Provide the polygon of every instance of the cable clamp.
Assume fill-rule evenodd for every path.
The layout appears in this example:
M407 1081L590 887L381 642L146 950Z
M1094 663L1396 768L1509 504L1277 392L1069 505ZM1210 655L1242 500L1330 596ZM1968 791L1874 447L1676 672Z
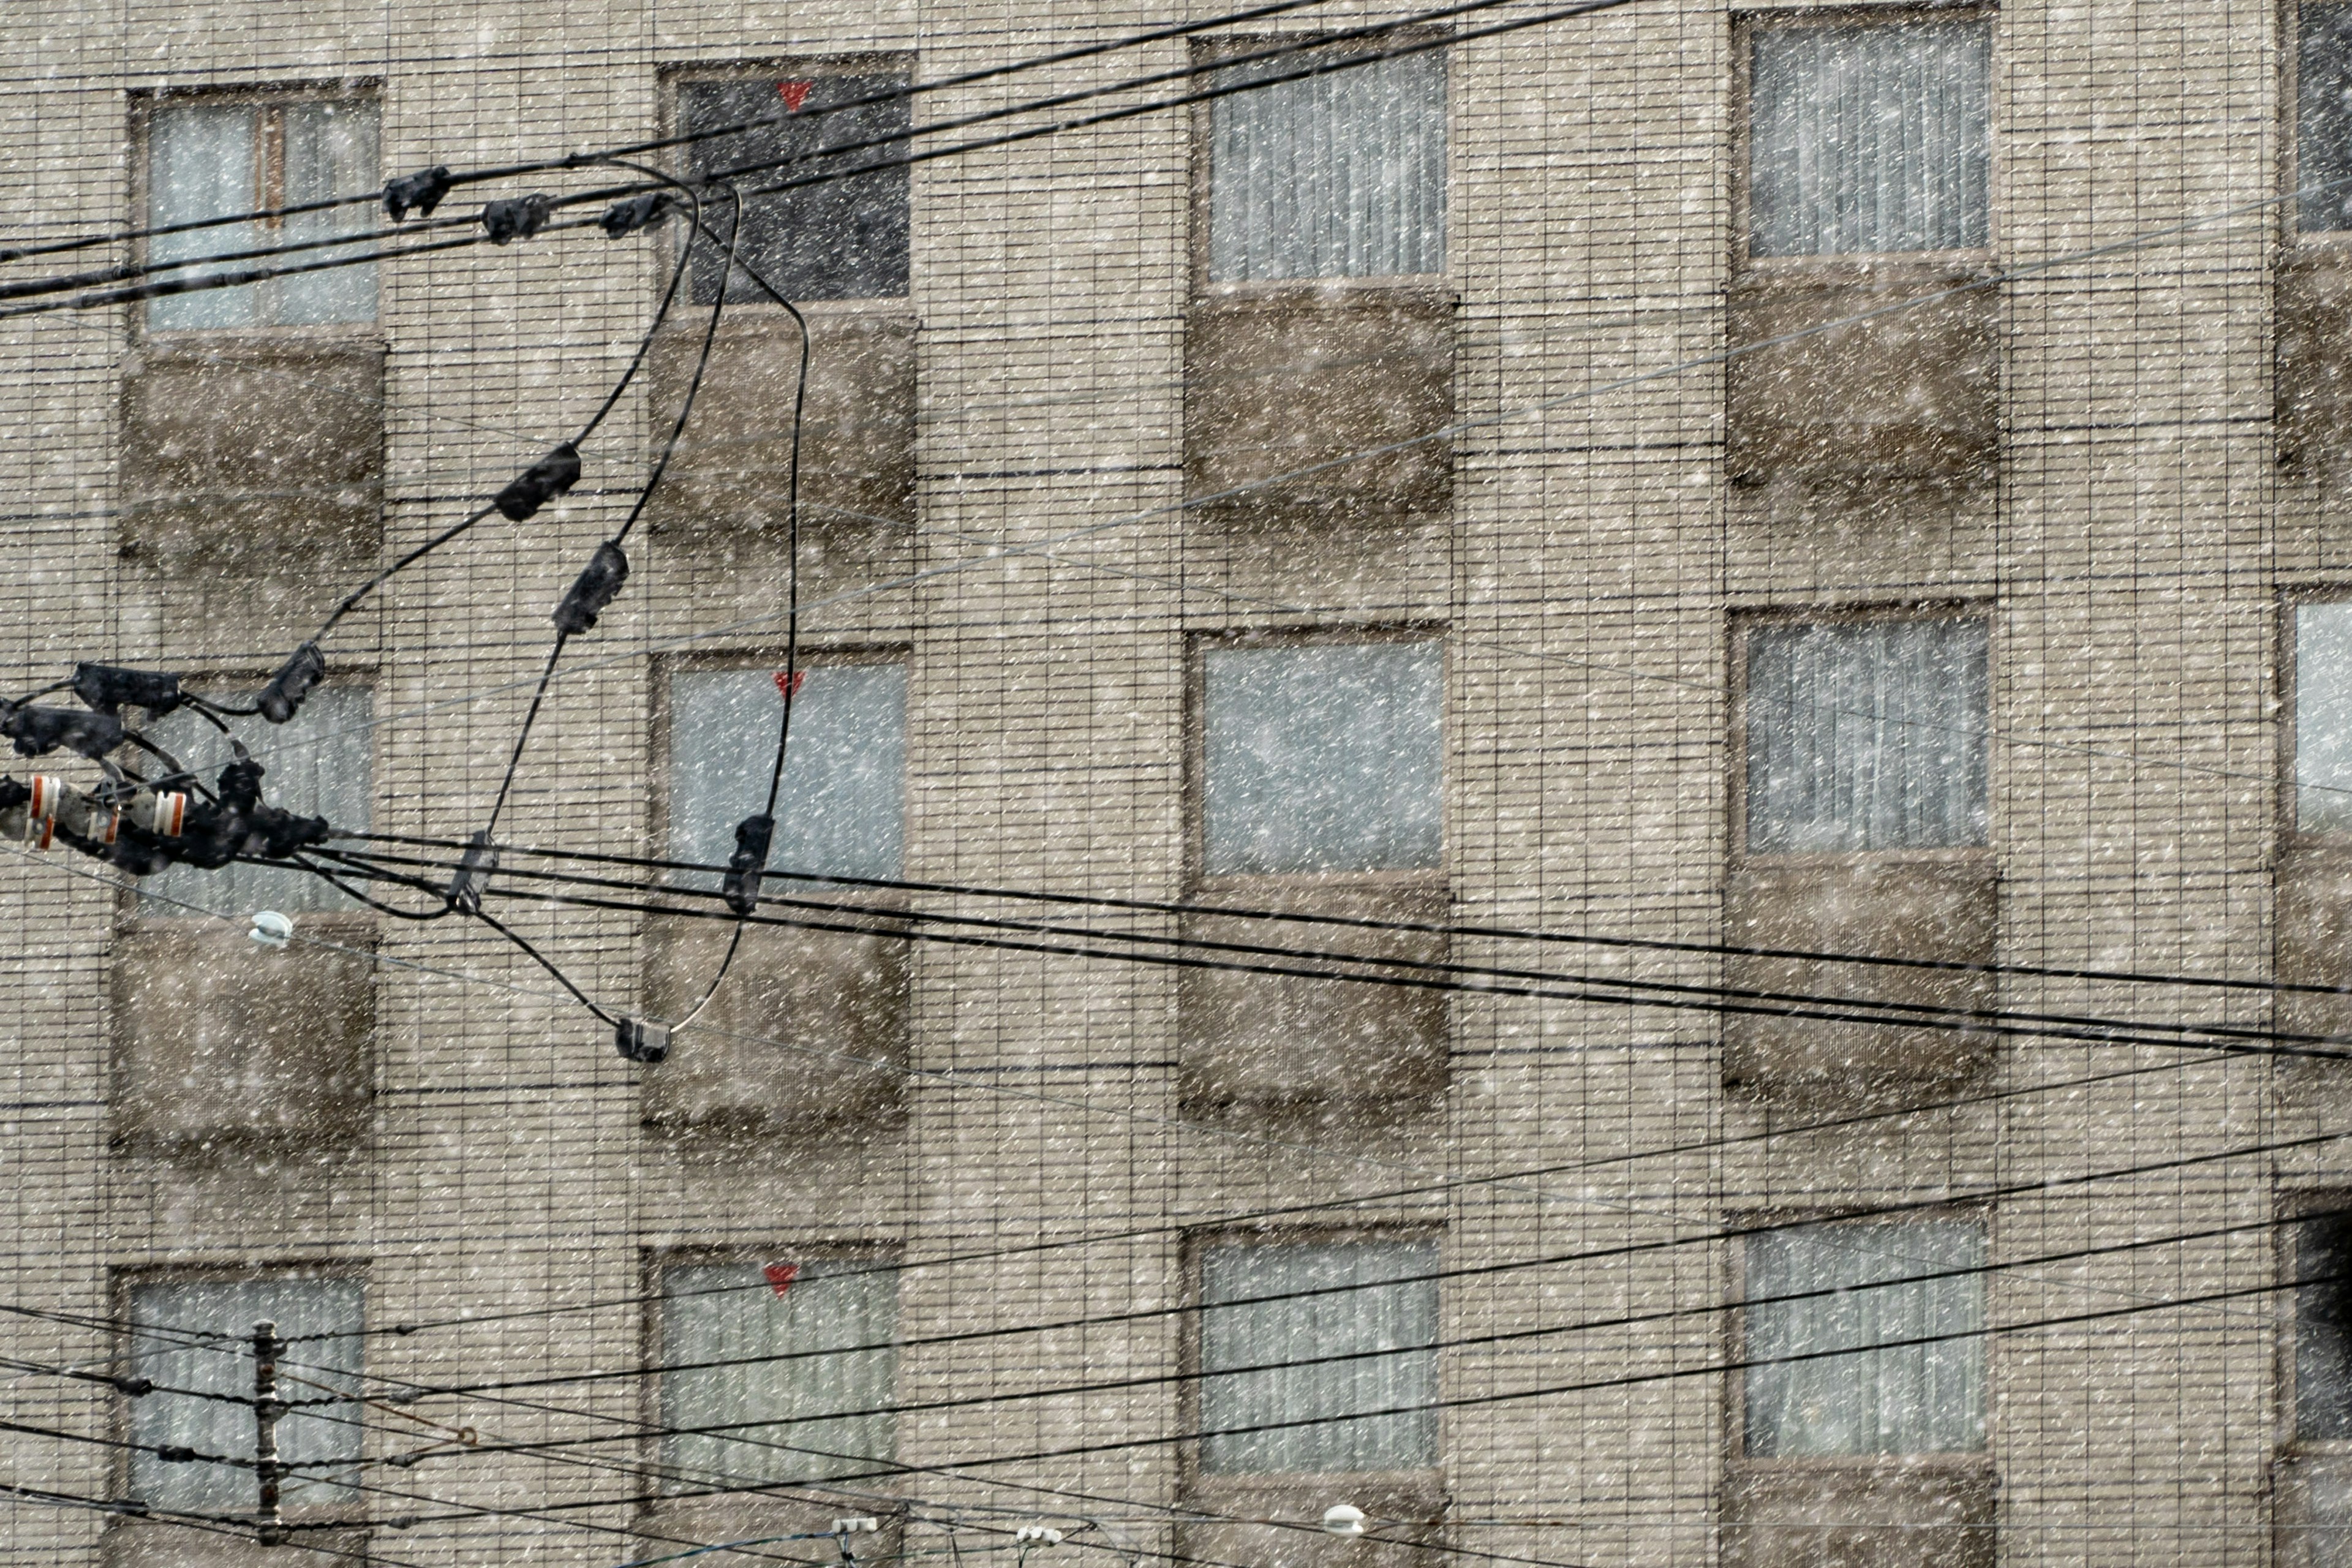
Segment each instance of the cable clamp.
M322 654L314 640L302 643L272 677L257 700L256 708L266 721L278 726L289 722L327 672Z
M833 1533L835 1538L842 1563L851 1564L857 1562L849 1537L855 1533L870 1533L879 1531L879 1522L877 1519L868 1516L836 1518L833 1522Z
M421 217L429 216L454 184L451 173L446 165L436 165L422 171L388 181L383 188L383 198L387 214L395 222L402 221L413 210Z
M649 226L667 216L676 205L673 196L666 190L643 194L616 203L601 216L599 222L608 238L618 238Z
M124 705L143 708L151 720L169 713L182 703L181 678L177 673L141 670L82 661L77 663L71 687L74 694L93 710L114 715Z
M486 829L475 832L464 852L460 865L453 876L445 897L449 907L468 913L479 913L482 896L489 879L499 864L498 852Z
M669 1053L670 1030L667 1025L625 1016L617 1020L615 1027L615 1049L625 1059L646 1065L656 1065L665 1060Z
M535 193L525 196L492 202L485 205L480 219L491 242L502 246L517 238L527 238L536 235L546 226L552 213L552 198L544 194Z
M527 521L549 500L570 490L581 477L582 466L576 445L567 442L558 446L504 487L493 500L492 505L510 521Z
M110 713L27 705L11 709L0 722L0 732L9 736L18 755L37 757L63 747L89 760L99 761L122 743L126 731L119 717Z
M748 918L756 910L760 898L762 876L770 852L774 824L773 816L762 814L745 818L735 829L736 846L722 882L722 896L730 911Z
M629 569L627 558L616 542L609 540L602 542L550 617L559 631L567 637L580 635L593 627L600 614L614 601L625 584Z

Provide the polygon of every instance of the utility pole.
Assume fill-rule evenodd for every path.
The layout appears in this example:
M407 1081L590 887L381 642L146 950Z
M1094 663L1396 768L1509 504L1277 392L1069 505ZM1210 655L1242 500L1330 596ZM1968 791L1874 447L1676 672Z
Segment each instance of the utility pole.
M257 1541L266 1547L281 1544L285 1538L280 1507L280 1485L283 1470L278 1459L276 1426L287 1410L277 1391L278 1358L285 1345L277 1336L275 1321L257 1321L253 1331L255 1437L254 1460L259 1497L256 1519Z

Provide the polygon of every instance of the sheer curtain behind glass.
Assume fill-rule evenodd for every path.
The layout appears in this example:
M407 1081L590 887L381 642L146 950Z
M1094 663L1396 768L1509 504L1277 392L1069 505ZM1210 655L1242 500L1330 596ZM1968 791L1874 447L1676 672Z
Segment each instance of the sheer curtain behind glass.
M2295 742L2296 826L2305 831L2352 831L2352 604L2306 604L2295 610Z
M2298 225L2304 231L2321 232L2352 228L2352 4L2305 4L2300 6L2296 90L2296 189L2305 193L2299 204Z
M1870 851L1980 845L1986 841L1987 634L1983 623L1969 619L1758 626L1748 632L1746 709L1748 849L1762 853Z
M1212 100L1209 276L1217 281L1434 274L1444 270L1446 151L1446 77L1444 55L1435 52L1352 67ZM1221 72L1219 80L1246 79L1297 68L1294 58Z
M274 727L257 718L227 721L265 768L261 792L266 802L305 816L324 816L335 828L368 829L372 805L372 696L364 688L326 687L314 690L290 723ZM357 908L353 901L320 879L300 871L234 863L215 870L176 866L142 881L142 889L156 897L143 902L142 914L166 918L191 914L166 898L239 916L262 908L294 912ZM184 710L147 727L147 736L210 784L233 756L221 732ZM247 705L248 695L229 699L231 706Z
M1211 874L1327 872L1436 867L1442 852L1442 652L1434 642L1212 649L1204 672L1204 869Z
M1981 20L1924 24L1830 26L1758 26L1753 34L1749 144L1751 255L1765 257L1982 248L1988 242L1990 30Z
M896 878L902 867L906 688L903 664L813 667L793 703L792 728L769 864L776 869L863 878ZM681 671L672 679L669 809L670 858L723 865L735 848L734 826L765 805L782 703L772 670ZM678 874L682 885L717 888L720 878L714 874Z
M1747 1451L1759 1456L1843 1455L1971 1452L1985 1447L1984 1352L1980 1336L1872 1351L1885 1342L1946 1334L1975 1336L1984 1328L1984 1289L1980 1272L1895 1285L1880 1282L1983 1266L1985 1247L1981 1226L1968 1221L1940 1220L1886 1224L1828 1224L1751 1237L1747 1244L1746 1296L1754 1305L1746 1309L1746 1356L1754 1363L1853 1348L1857 1353L1751 1366L1746 1374ZM1815 1291L1835 1292L1778 1303L1771 1298Z
M158 104L150 120L149 219L158 226L371 192L380 184L375 104L366 100L301 100L281 104ZM151 330L224 330L373 321L376 312L376 269L369 263L282 278L237 288L166 297L148 302ZM277 222L235 224L152 237L149 258L160 262L352 235L352 244L299 255L296 261L327 260L366 250L374 220L372 207L355 205L288 216Z
M866 1471L894 1458L893 1387L897 1313L896 1273L871 1261L845 1259L804 1263L782 1296L769 1287L761 1264L689 1265L664 1270L663 1360L670 1364L793 1356L662 1374L665 1463L689 1473L725 1473L734 1479L797 1483ZM731 1432L688 1431L717 1426L740 1428Z
M1439 1262L1434 1242L1218 1246L1203 1253L1201 1321L1201 1464L1213 1474L1425 1468L1437 1463L1436 1368L1437 1288L1431 1275ZM1402 1352L1285 1368L1276 1363L1376 1350ZM1315 1424L1215 1436L1220 1430L1301 1420ZM1294 1293L1351 1285L1372 1287L1301 1297ZM1351 1413L1416 1406L1402 1413L1349 1418Z
M301 1343L302 1374L339 1393L360 1391L363 1288L351 1279L278 1278L153 1283L131 1290L129 1311L133 1322L216 1333L247 1345L256 1321L275 1321L279 1336L331 1335ZM130 1439L142 1446L184 1446L206 1454L250 1456L255 1428L250 1405L156 1392L130 1402ZM257 1502L252 1471L206 1463L164 1463L150 1453L132 1453L130 1495L155 1508L206 1513L252 1510ZM169 1387L250 1396L253 1360L236 1351L169 1344L136 1334L130 1340L131 1373ZM361 1406L352 1403L293 1411L277 1427L281 1458L297 1465L359 1458ZM289 1503L346 1503L357 1495L347 1489L321 1483L290 1494ZM318 1396L318 1389L299 1389L299 1396Z

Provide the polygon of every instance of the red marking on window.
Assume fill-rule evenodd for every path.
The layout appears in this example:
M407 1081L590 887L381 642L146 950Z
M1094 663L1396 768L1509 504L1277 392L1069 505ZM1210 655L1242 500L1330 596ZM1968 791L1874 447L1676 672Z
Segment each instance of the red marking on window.
M782 1297L797 1277L799 1268L798 1264L778 1263L765 1266L762 1274L777 1297Z
M788 697L797 697L806 679L806 670L794 671L789 675L781 670L774 673L773 679L780 692Z
M813 81L805 80L778 82L777 89L786 105L789 112L798 112L802 108L814 86Z

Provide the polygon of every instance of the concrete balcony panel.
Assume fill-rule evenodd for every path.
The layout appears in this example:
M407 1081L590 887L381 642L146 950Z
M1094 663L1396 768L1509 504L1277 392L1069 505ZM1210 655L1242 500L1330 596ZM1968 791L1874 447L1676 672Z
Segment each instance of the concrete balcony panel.
M2352 845L2304 838L2281 850L2275 863L2274 965L2278 980L2296 984L2347 987L2341 996L2282 991L2276 1000L2277 1024L2284 1033L2352 1037ZM2315 1068L2329 1065L2311 1060L2305 1065Z
M313 1148L358 1144L367 1131L373 1081L372 1032L375 1016L374 926L371 916L302 916L302 931L361 952L345 954L300 942L276 949L253 942L242 929L210 921L147 921L117 934L112 981L115 1068L113 1108L116 1136L132 1144L184 1152L215 1144L297 1144Z
M675 1034L668 1060L646 1071L644 1110L648 1122L676 1130L752 1133L778 1127L881 1121L896 1116L902 1102L909 984L908 943L898 937L750 925L724 981L693 1027ZM718 972L734 929L731 921L656 916L648 926L647 1007L655 1016L677 1018L691 1008Z
M127 554L169 568L195 564L262 574L342 570L376 561L382 541L385 351L380 341L269 335L147 341L129 359L122 391L121 544Z
M1948 1462L1906 1464L1900 1459L1864 1460L1780 1468L1734 1467L1725 1479L1723 1561L1727 1568L1990 1568L1995 1560L1996 1482L1989 1466Z
M2274 299L2275 345L2274 412L2279 459L2284 467L2333 477L2352 468L2352 248L2333 246L2289 247L2276 273Z
M1184 466L1188 498L1210 496L1444 428L1454 421L1454 311L1448 297L1426 289L1366 289L1334 290L1301 289L1196 300L1187 318ZM1443 514L1451 507L1454 443L1439 439L1345 462L1212 505L1223 517L1374 521Z
M1999 295L1990 288L1929 299L1970 279L1966 274L1901 275L1809 268L1755 273L1733 284L1727 298L1728 346L1735 351L1891 306L1885 314L1739 354L1726 364L1727 468L1734 480L1868 476L1968 480L1990 479L1997 460L2000 433Z
M824 539L852 539L914 521L917 364L915 321L908 315L818 309L810 311L810 363L799 460L803 532ZM707 371L676 456L646 513L654 531L684 538L719 537L781 529L787 521L792 458L792 420L802 345L797 328L782 311L744 311L722 320ZM685 320L660 333L651 356L649 426L656 441L665 437L688 387L703 338L702 322Z
M1448 1080L1449 1009L1445 992L1207 968L1178 971L1182 1090L1187 1104L1202 1108L1250 1108L1263 1110L1406 1112L1429 1109L1444 1093ZM1385 886L1317 885L1314 879L1266 879L1262 884L1216 888L1201 895L1201 901L1309 913L1433 923L1444 920L1449 906L1442 881ZM1185 936L1247 945L1314 949L1371 959L1444 962L1451 945L1444 935L1277 923L1235 916L1195 914L1183 918ZM1325 967L1314 960L1202 952L1199 957L1309 968Z
M1990 861L1885 861L1860 857L1838 861L1753 865L1735 870L1726 891L1726 941L1737 946L1962 963L1990 963L1996 955L1998 887ZM1734 1013L1724 1016L1725 1070L1727 1086L1765 1095L1863 1103L1968 1083L1990 1070L1993 1037L1980 1032ZM1725 961L1726 982L1731 988L1962 1009L1990 1008L1998 1001L1994 976L1980 972L1730 955Z

